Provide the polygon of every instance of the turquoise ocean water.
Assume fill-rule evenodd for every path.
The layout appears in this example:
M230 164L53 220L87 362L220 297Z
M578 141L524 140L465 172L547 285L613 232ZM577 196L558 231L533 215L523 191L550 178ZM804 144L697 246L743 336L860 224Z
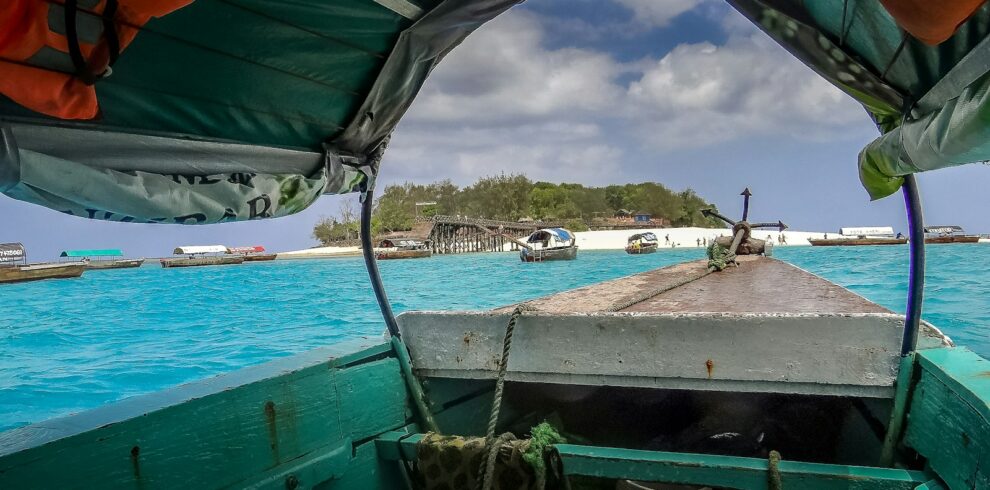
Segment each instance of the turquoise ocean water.
M131 396L154 391L329 344L363 337L380 339L384 329L360 258L255 263L238 266L162 270L156 263L136 270L88 271L82 279L4 285L0 289L0 430L73 413ZM581 252L578 261L523 265L514 254L474 254L380 263L385 283L397 312L413 309L486 309L704 256L701 249L681 249L631 257L620 251ZM958 342L990 358L990 245L930 245L924 316ZM825 277L895 311L902 312L907 282L907 246L880 247L776 248L776 257Z

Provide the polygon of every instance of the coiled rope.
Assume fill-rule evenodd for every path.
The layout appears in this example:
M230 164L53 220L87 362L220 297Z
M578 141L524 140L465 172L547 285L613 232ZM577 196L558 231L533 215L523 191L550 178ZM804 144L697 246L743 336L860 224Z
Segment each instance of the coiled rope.
M502 401L505 378L514 329L518 319L525 311L533 308L524 303L516 306L511 315L506 327L501 358L498 367L492 408L486 434L485 442L487 450L487 456L483 461L479 473L477 488L484 490L492 489L496 458L499 448L509 434L504 434L496 438L495 433Z

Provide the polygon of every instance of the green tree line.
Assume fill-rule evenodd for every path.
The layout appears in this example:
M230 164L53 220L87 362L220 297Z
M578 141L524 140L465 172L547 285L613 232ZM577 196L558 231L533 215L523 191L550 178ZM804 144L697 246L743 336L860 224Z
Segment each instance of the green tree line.
M674 226L722 226L719 222L703 217L701 210L714 207L690 189L677 192L657 182L589 187L580 184L536 182L521 174L502 174L480 178L472 185L461 188L447 180L426 184L405 183L386 186L376 200L372 222L375 233L411 230L416 216L453 215L508 221L517 221L523 218L564 223L575 231L582 231L597 218L610 218L620 210L648 213L655 219L664 219ZM357 238L357 214L353 205L344 205L337 216L322 219L314 229L314 237L324 243ZM435 203L418 207L416 203Z

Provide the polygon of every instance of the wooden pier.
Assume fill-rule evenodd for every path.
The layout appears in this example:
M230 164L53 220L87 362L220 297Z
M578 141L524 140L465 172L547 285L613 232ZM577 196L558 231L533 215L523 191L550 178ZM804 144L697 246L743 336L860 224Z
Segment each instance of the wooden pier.
M522 237L530 234L537 229L556 226L540 222L512 222L452 216L437 215L423 220L416 224L423 227L420 233L428 237L431 249L434 254L451 254L504 251L519 251L519 245L510 237Z

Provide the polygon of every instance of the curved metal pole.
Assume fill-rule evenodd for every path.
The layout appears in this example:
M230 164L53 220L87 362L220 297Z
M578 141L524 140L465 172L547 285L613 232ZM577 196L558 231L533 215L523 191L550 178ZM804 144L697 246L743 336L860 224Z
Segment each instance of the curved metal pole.
M361 244L366 267L377 301L391 338L390 342L400 367L404 380L410 392L416 411L420 417L420 424L427 430L433 432L440 432L430 409L430 403L420 382L413 372L411 361L407 348L401 339L398 325L383 285L375 256L372 242L371 221L373 206L373 190L369 189L362 196L362 207L360 225Z
M915 175L905 175L902 188L906 209L909 228L910 270L904 332L901 350L901 356L906 356L916 349L922 310L925 274L925 247L924 226L921 200Z
M360 235L363 255L372 286L384 320L390 335L397 340L401 338L397 323L381 279L372 243L371 222L373 207L373 190L369 189L362 196L362 207L360 225Z

